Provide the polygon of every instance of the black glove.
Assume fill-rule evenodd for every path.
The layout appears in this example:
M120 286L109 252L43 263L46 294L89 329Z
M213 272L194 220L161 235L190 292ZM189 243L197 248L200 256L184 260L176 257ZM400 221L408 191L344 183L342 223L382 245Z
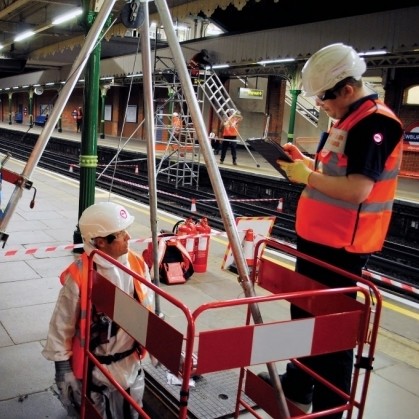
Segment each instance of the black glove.
M67 410L70 415L74 415L75 411L78 411L81 405L81 394L82 386L81 381L77 380L71 368L70 361L68 360L66 361L56 361L55 364L56 375L55 376L56 383L60 393L60 399L63 405Z

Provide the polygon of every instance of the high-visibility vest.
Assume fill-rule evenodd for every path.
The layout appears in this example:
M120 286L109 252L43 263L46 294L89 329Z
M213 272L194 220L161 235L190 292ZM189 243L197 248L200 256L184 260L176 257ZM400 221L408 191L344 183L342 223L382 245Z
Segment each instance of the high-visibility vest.
M238 122L241 120L238 118L233 116L231 119L226 121L224 125L223 132L223 137L237 137L238 133Z
M298 235L307 240L335 248L343 248L352 253L371 253L381 250L386 236L392 213L392 208L397 185L397 178L401 164L402 150L402 137L399 142L385 162L384 170L374 185L371 192L366 200L360 204L354 204L341 200L332 198L309 186L304 189L299 200L296 217L296 231ZM324 145L316 154L316 171L333 176L346 176L347 164L347 156L343 154L345 147L348 131L364 118L374 113L386 115L402 124L392 111L382 101L378 100L367 100L345 119L337 122L331 129Z
M88 272L89 262L87 254L83 253L78 259L71 264L61 273L60 278L61 283L64 284L69 274L78 285L80 292L80 312L79 323L77 326L76 334L73 338L72 347L72 357L71 359L73 372L76 378L83 379L84 357L84 353L86 341L86 331L88 291ZM132 251L128 251L128 257L130 268L140 276L144 277L145 269L148 269L143 259ZM146 297L139 281L134 280L134 287L138 297L139 301L143 301ZM151 307L146 308L151 309Z

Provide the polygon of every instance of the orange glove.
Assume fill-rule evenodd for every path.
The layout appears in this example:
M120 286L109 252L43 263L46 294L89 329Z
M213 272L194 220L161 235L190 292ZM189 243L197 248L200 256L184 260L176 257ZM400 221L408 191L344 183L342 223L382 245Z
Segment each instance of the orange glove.
M297 160L292 163L286 162L281 160L277 160L278 164L285 173L290 181L295 183L308 184L310 175L313 171L309 168L308 168L303 160Z

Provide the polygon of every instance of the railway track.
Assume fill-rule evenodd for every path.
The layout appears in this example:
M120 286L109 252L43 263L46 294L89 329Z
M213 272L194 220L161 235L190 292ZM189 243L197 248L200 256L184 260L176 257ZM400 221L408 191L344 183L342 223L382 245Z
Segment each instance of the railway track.
M367 265L368 271L389 280L383 282L372 279L378 286L403 295L410 299L419 300L418 293L408 291L411 287L415 288L419 286L419 255L417 249L405 243L399 243L390 239L385 242L383 250L377 254L373 255ZM207 217L212 228L223 231L224 227L215 198L210 188L203 188L199 190L175 187L167 182L157 180L158 208L184 218L194 218ZM149 203L148 179L140 174L135 174L130 166L108 166L107 170L98 172L97 186L145 204ZM263 202L263 206L242 196L230 194L230 205L235 216L275 216L276 220L271 236L291 243L295 243L294 215L278 212L276 208L276 202ZM79 171L74 155L45 150L39 162L39 166L49 170L75 179L79 179ZM0 152L5 154L9 151L15 159L27 161L33 147L23 144L8 143L6 147L0 143ZM400 290L388 284L399 282L407 286ZM197 212L191 212L191 206L192 199L196 200Z

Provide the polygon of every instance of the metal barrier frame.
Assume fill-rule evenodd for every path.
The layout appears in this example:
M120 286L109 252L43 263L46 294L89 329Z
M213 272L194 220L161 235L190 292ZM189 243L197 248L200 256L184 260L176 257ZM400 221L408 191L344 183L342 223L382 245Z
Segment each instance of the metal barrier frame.
M85 357L82 392L81 419L100 419L101 417L95 408L88 395L88 379L89 361L94 364L137 411L144 418L149 418L148 414L135 401L116 381L89 350L90 340L90 328L92 308L93 304L127 332L151 354L173 373L178 375L183 366L184 371L181 385L179 407L179 418L186 418L189 393L189 382L192 369L194 336L195 332L194 325L190 310L186 306L152 283L143 278L100 250L94 250L89 257L88 297L86 330ZM108 280L96 272L93 261L95 254L112 263L120 270L132 276L135 281L139 281L160 297L164 298L179 309L184 314L186 321L186 331L184 335L151 311L147 309L139 302L121 290ZM170 352L168 351L165 339L170 339Z
M264 252L268 249L274 249L288 255L304 259L352 279L355 284L361 284L357 291L364 295L364 311L363 316L359 318L359 335L356 343L355 362L350 394L346 394L339 389L294 358L289 358L302 369L327 386L345 399L346 403L340 406L320 412L306 414L289 401L288 406L293 418L312 418L321 417L327 413L334 413L347 411L347 418L351 419L355 408L358 409L358 419L363 417L369 382L372 369L382 307L382 297L377 287L372 283L364 278L355 275L302 253L290 246L273 239L266 239L259 242L255 248L253 265L255 268L252 273L252 281L271 292L278 293L282 285L286 284L287 293L282 294L286 300L296 303L300 302L307 311L314 298L321 297L323 285L286 267L267 259ZM236 409L236 417L238 416L240 406L244 407L257 418L262 417L241 398L239 394L245 394L257 403L259 407L263 409L275 418L280 417L275 400L275 395L272 387L255 375L252 371L242 368L240 374L238 395ZM356 394L361 368L365 369L361 391L358 398ZM355 287L332 289L338 293L352 293ZM301 291L301 286L308 285L314 290L312 295ZM293 298L289 298L289 292L292 288L296 289ZM258 257L259 246L264 246L263 250ZM335 309L341 305L342 299L335 304ZM251 316L248 312L247 323L250 323ZM350 297L346 296L350 300L357 301ZM268 263L268 269L263 265ZM315 303L310 307L315 309ZM301 298L304 294L305 298Z
M94 250L89 258L87 325L91 322L92 305L112 319L173 374L182 378L178 405L180 418L187 418L190 380L192 374L196 375L232 369L239 369L235 418L240 414L240 408L245 409L256 417L260 417L254 408L243 399L242 395L249 397L257 406L276 418L281 418L280 408L274 388L256 376L248 367L290 359L342 396L347 402L343 405L327 411L329 413L347 411L350 419L355 406L359 411L358 418L362 418L372 364L381 309L381 297L376 287L365 279L324 263L327 268L343 274L361 284L346 288L319 288L312 284L310 289L289 289L283 292L275 291L272 295L239 298L234 300L216 301L203 304L193 311L166 292L99 250ZM93 260L95 255L102 257L150 289L182 312L185 318L184 332L179 331L162 318L145 307L95 271ZM358 347L350 395L345 394L293 358L331 352ZM259 242L255 248L254 267L251 280L268 289L277 284L279 278L276 274L271 282L263 272L265 265L281 275L292 285L292 277L299 283L301 275L265 258L266 249L271 248L318 263L322 263L272 239L266 239ZM310 306L314 311L314 317L295 320L281 319L263 323L252 323L252 306L284 300ZM113 378L89 350L91 327L87 326L86 335L84 377L83 381L81 418L101 418L88 396L88 364L93 363L144 419L150 417ZM233 309L243 307L243 316L234 316L234 326L199 330L197 325L203 313L214 314L224 308ZM268 347L266 338L270 335L281 336L284 331L289 334L291 328L296 339L304 335L300 328L312 330L311 348L297 354L293 353L294 347L286 341L277 348ZM293 418L314 418L326 412L305 414L288 401L289 411ZM360 368L365 368L364 380L360 399L355 398ZM337 342L324 340L327 329L339 334ZM364 304L348 296L349 292L363 295ZM258 256L259 248L262 244L265 250ZM373 314L374 294L376 300ZM340 326L336 332L336 323Z

